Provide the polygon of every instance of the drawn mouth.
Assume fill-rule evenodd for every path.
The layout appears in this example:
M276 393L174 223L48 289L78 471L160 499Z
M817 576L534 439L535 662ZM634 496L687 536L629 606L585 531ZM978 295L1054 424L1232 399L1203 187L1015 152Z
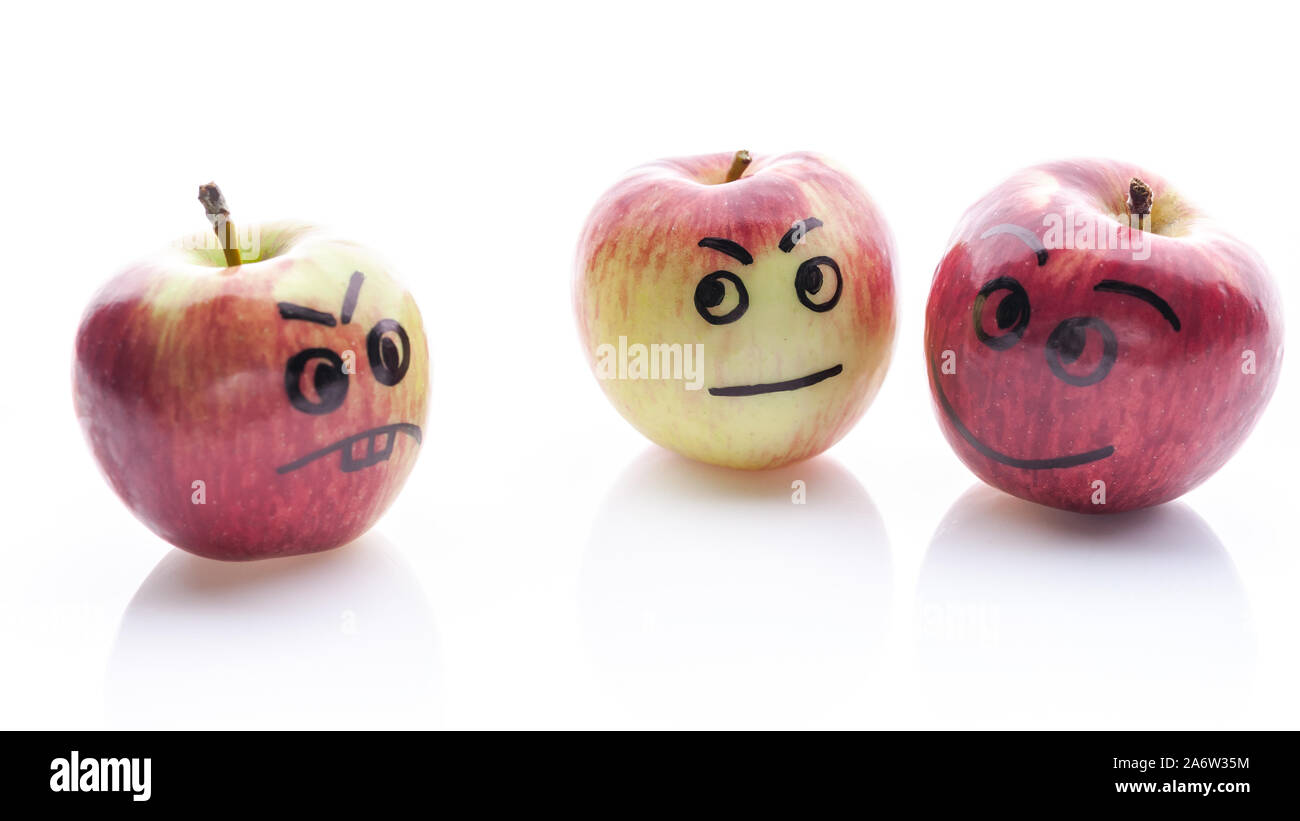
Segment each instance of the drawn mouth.
M1110 457L1114 452L1114 446L1109 446L1077 454L1045 459L1020 459L1007 455L988 446L976 438L972 432L964 425L946 396L939 380L935 361L930 359L930 374L937 398L944 413L964 439L980 453L989 459L1011 467L1029 470L1037 470L1075 467Z
M355 472L390 459L398 433L404 433L412 437L418 445L422 440L420 426L409 423L396 423L379 427L353 435L307 455L295 461L276 468L278 474L290 473L337 451L341 453L340 468L343 472Z
M830 368L802 377L781 382L718 388L709 388L709 393L714 396L748 396L760 394L795 390L816 384L841 373L843 369L842 364L838 364Z

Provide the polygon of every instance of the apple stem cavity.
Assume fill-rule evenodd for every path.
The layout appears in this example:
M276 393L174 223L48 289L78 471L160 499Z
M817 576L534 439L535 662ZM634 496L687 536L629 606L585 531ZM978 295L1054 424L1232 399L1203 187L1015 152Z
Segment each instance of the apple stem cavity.
M749 151L743 149L736 152L731 165L728 171L724 182L729 183L738 180L752 161L752 157Z
M242 257L238 244L236 227L229 217L229 212L223 194L214 182L199 186L198 199L204 207L207 216L222 247L227 267L236 267L242 265Z
M1130 214L1140 217L1150 215L1153 199L1153 192L1150 186L1139 178L1133 177L1129 184L1129 194L1127 204Z

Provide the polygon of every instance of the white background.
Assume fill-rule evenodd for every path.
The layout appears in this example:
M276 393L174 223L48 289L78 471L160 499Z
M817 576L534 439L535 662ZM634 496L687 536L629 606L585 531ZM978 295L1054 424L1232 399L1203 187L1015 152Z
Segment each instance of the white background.
M984 489L950 452L932 415L920 346L929 277L962 210L1012 171L1043 160L1092 155L1129 159L1162 174L1265 257L1292 308L1297 304L1295 20L1283 5L1107 4L716 4L694 3L390 6L386 4L12 4L4 10L0 206L6 369L0 406L4 562L0 582L0 727L419 726L474 727L1300 727L1300 558L1294 543L1297 375L1291 358L1269 411L1233 462L1181 502L1107 520L1054 514ZM223 185L238 223L289 216L320 222L380 250L402 272L423 310L435 360L432 411L421 459L399 501L361 543L321 556L233 566L196 559L163 544L129 514L99 476L70 409L70 359L76 320L95 288L127 263L205 225L194 191L211 178ZM872 192L896 234L901 318L893 366L873 407L846 439L821 458L774 473L740 474L693 465L649 445L609 407L581 358L568 297L578 229L595 198L629 168L652 158L744 148L766 153L811 148L840 161ZM808 505L790 505L792 479L808 482Z

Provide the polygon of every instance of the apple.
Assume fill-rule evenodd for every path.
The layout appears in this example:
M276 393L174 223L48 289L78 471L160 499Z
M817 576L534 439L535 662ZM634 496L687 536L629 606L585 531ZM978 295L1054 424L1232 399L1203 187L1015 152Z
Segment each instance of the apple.
M195 237L120 273L100 290L84 313L75 343L74 388L76 411L87 440L108 481L132 512L164 540L200 556L229 560L246 560L323 551L348 543L369 529L395 498L415 463L423 437L429 377L426 339L416 302L372 252L305 224L282 222L257 226L245 235L258 238L256 253L229 266L232 240L215 244Z
M887 370L895 328L892 236L866 190L827 160L807 152L765 157L736 152L656 161L634 170L599 199L585 224L578 247L573 295L581 340L590 364L610 402L636 428L657 444L703 462L744 469L774 468L821 453L849 431L873 399Z
M1282 357L1282 321L1278 292L1263 262L1251 249L1219 229L1160 177L1130 164L1084 159L1022 170L966 211L935 273L926 311L925 350L936 414L945 436L963 462L985 482L1024 499L1076 512L1109 513L1147 507L1174 499L1206 480L1236 452L1262 413L1276 385Z

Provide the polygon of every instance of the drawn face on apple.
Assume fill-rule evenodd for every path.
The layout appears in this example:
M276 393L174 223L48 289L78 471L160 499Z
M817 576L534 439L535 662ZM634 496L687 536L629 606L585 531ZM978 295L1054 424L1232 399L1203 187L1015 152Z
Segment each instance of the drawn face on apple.
M926 311L926 364L939 425L960 459L985 482L1022 498L1076 512L1109 513L1143 508L1176 498L1210 477L1243 442L1274 391L1281 358L1281 321L1276 290L1259 256L1211 224L1157 176L1132 166L1106 161L1069 161L1028 169L1009 179L968 210L936 271ZM1140 193L1146 195L1146 211L1127 211Z
M831 256L822 254L808 257L793 267L793 287L789 299L791 308L797 304L817 314L834 310L844 289L844 278L839 265ZM749 293L741 276L729 270L714 270L702 278L695 288L693 303L701 318L715 326L729 325L742 320L750 305ZM718 397L741 397L806 388L843 373L843 362L837 361L832 365L812 373L774 382L708 387L708 394ZM809 231L822 227L823 223L814 216L793 222L776 244L780 252L798 259L793 253ZM733 240L720 237L705 237L698 242L699 247L713 250L730 257L741 266L753 266L754 258L751 252ZM839 350L825 351L828 360L844 359ZM774 334L770 344L777 347L786 341ZM773 266L781 265L778 257Z
M1137 283L1099 277L1091 286L1091 293L1121 295L1151 307L1151 312L1120 310L1120 304L1101 299L1073 300L1078 283L1069 282L1064 294L1054 279L1034 276L1057 252L1049 252L1033 233L1015 226L999 226L981 235L986 240L1003 232L1022 240L1032 254L1033 265L1018 277L1004 273L990 277L970 295L971 311L967 339L952 341L963 348L956 360L984 357L990 369L1034 366L1025 360L1041 356L1041 364L1056 382L1043 377L1036 382L1046 393L1071 394L1070 388L1090 388L1098 397L1094 446L1076 452L1017 454L1001 451L979 437L979 419L965 420L952 403L938 372L941 366L932 357L931 370L936 399L952 425L977 452L992 462L1027 471L1077 467L1113 457L1117 452L1104 407L1104 382L1111 377L1121 354L1119 338L1114 328L1125 322L1127 338L1141 345L1140 339L1181 332L1181 320L1167 301L1153 290ZM1068 313L1066 317L1048 316L1044 324L1051 330L1025 340L1035 302L1029 289L1033 289L1055 314ZM1030 442L1056 438L1039 434L1035 426L1055 426L1058 420L1042 415L1024 420L1028 427L1018 434ZM1021 344L1029 350L1027 357L1002 356ZM1081 403L1087 403L1087 394L1077 394ZM1118 378L1125 378L1122 367Z
M351 542L372 526L398 495L419 454L427 409L430 368L423 322L413 297L374 253L305 224L285 222L260 225L261 254L235 267L225 267L222 251L188 242L131 267L108 282L90 303L78 333L74 396L83 430L112 487L132 511L162 538L197 555L228 560L249 560L327 550Z
M756 158L743 177L723 181L733 155L713 155L661 161L636 170L597 202L580 241L574 294L580 330L590 363L607 397L628 421L654 442L699 461L745 469L773 468L821 453L851 429L874 396L887 369L895 326L891 236L869 197L851 178L812 154ZM675 378L662 378L670 357L679 353L688 366ZM638 357L656 368L658 375L638 365Z
M332 347L308 347L289 357L285 366L284 383L289 404L296 411L314 416L334 413L344 405L355 370L346 366L343 357ZM399 434L406 434L418 446L423 435L418 424L397 421L358 432L278 466L276 472L282 474L298 470L335 452L340 453L339 469L348 474L390 459ZM412 353L409 335L397 320L385 318L375 323L366 334L365 347L373 390L398 389L410 365ZM337 321L333 314L287 302L279 302L277 306L282 320L310 322L329 328L350 326L365 279L359 270L351 276ZM346 348L346 340L340 339L338 347Z

